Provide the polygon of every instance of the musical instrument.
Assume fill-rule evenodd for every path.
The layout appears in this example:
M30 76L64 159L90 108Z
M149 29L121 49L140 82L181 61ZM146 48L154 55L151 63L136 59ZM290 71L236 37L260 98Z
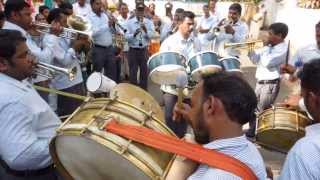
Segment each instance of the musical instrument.
M129 103L133 105L138 108L142 109L147 112L153 112L154 117L158 119L163 122L165 122L164 119L164 114L161 107L160 106L154 98L148 93L142 89L137 86L131 84L125 83L121 83L112 88L112 89L110 93L110 97L115 99L117 95L118 99L119 100L124 101Z
M50 152L54 162L61 175L66 179L89 180L87 179L101 180L136 179L143 180L160 179L164 179L175 157L173 154L158 150L126 139L120 136L107 132L103 129L108 121L115 119L121 123L146 127L162 133L174 136L174 133L159 120L155 117L153 112L148 112L120 99L116 90L110 99L104 98L96 99L87 101L74 112L57 130L57 136L50 142ZM138 99L143 99L146 97L137 97L137 94L132 94Z
M67 75L68 75L69 79L72 81L75 77L77 73L77 68L75 67L68 69L55 66L45 63L41 62L37 62L36 67L33 72L36 76L37 75L48 78L49 79L53 79L56 73L63 73Z
M240 64L241 66L240 60L239 62L238 58L234 57L224 57L226 58L222 58L219 60L222 65L222 66L225 71L232 72L243 72L240 69Z
M253 51L255 49L262 48L263 46L264 45L262 40L252 40L248 41L240 43L225 43L224 45L224 49L229 48L241 48L248 49L249 52Z
M256 138L258 143L268 148L274 149L281 152L288 152L291 147L293 146L296 141L305 135L305 130L304 128L308 125L310 121L306 115L302 112L295 108L290 108L283 106L275 106L266 110L261 113L258 118L257 129L257 133Z
M231 20L227 20L226 18L224 19L222 19L219 24L222 24L218 26L216 26L214 27L209 30L209 34L211 34L215 36L219 36L221 33L225 33L225 27L228 25L232 25L235 23Z
M106 11L102 11L105 13L109 20L113 20L116 26L120 29L125 33L127 32L127 29L122 26L112 14L112 12L111 14L108 10L104 10Z
M193 79L196 81L200 81L203 74L209 74L217 72L222 70L222 66L219 60L218 61L218 56L216 53L208 51L203 51L205 52L199 52L193 56L188 60L187 64L190 69L191 74Z
M150 57L147 63L150 72L149 75L152 81L158 84L175 84L177 75L180 71L185 71L185 67L186 58L181 54L177 52L169 51L167 52L161 52L157 53Z
M111 89L115 87L116 85L116 83L114 81L107 77L102 74L103 73L97 72L93 72L88 78L86 82L86 86L88 91L92 93L107 93L111 91Z

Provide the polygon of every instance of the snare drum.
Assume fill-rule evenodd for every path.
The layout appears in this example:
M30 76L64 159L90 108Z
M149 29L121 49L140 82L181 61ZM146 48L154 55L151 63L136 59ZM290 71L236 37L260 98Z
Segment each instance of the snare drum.
M88 180L121 180L132 179L143 180L164 179L175 157L173 154L158 150L129 140L120 136L107 132L103 130L109 118L116 119L121 123L146 127L165 134L174 135L165 124L153 116L153 113L147 112L121 100L114 99L101 98L87 101L74 112L57 130L57 136L50 142L50 150L53 160L59 171L65 179Z
M238 58L234 57L227 57L225 58L221 58L220 61L225 71L232 72L243 72L240 69L240 64L241 66L240 60L239 62Z
M305 128L309 123L310 121L306 115L302 112L297 110L297 109L278 106L279 107L274 107L266 110L261 113L258 118L257 131L256 139L258 144L282 152L288 152L295 142L299 139L305 135Z
M185 57L181 54L177 52L161 52L155 54L149 58L148 63L148 67L150 72L149 75L152 81L158 84L175 84L177 75L180 71L185 71L185 67L184 66L186 61Z
M218 60L218 56L217 54L213 52L208 51L206 52L200 52L196 54L188 60L188 66L190 69L191 74L193 79L196 81L200 81L202 74L209 74L217 72L222 70L222 67L220 61Z

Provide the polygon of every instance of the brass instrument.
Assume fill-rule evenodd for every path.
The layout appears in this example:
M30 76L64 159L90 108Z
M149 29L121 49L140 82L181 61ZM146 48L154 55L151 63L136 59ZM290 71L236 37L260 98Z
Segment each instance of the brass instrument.
M235 23L231 20L223 19L220 23L223 25L217 26L212 28L209 32L210 33L216 36L218 36L220 33L225 32L225 28L227 25L231 25Z
M107 11L102 11L105 13L109 20L113 19L116 26L120 27L118 28L121 29L125 34L127 31L127 29L125 28L120 24L119 23L115 17L109 12Z
M70 69L63 68L55 66L45 63L41 62L37 62L36 67L34 71L34 74L44 77L48 78L49 79L53 79L56 73L63 73L67 75L71 81L75 78L77 72L77 68L75 67L74 67Z
M251 40L249 41L248 41L240 43L225 43L224 45L224 49L229 48L241 48L248 49L249 52L253 51L255 49L263 47L263 41L261 40Z

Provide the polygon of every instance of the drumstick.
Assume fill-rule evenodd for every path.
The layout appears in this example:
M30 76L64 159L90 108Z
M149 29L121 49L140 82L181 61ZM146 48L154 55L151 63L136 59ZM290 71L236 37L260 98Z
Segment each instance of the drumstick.
M285 65L288 65L289 58L290 52L290 39L288 42L288 47L286 56Z
M178 107L181 108L182 108L183 94L183 90L184 88L187 84L188 83L187 76L186 72L182 71L178 73L176 79L176 86L178 89Z

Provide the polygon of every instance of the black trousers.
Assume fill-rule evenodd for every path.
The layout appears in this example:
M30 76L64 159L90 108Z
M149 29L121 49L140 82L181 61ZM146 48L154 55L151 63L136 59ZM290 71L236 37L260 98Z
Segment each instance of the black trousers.
M146 90L147 90L148 73L147 60L147 49L145 48L140 49L138 48L130 48L128 53L129 69L129 77L130 83L137 85ZM139 84L137 78L138 68L140 71Z
M117 80L117 75L116 62L114 52L114 50L112 46L105 47L96 45L94 45L92 52L92 59L93 67L93 71L100 72L102 72L102 69L104 69L104 75L115 81Z

